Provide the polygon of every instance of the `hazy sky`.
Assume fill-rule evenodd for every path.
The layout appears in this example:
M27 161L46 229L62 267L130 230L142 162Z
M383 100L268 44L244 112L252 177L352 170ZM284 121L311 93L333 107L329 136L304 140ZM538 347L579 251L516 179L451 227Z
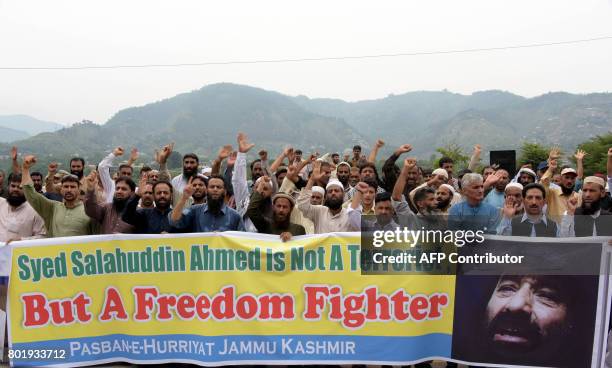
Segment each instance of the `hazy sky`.
M54 1L0 0L0 67L42 67L193 63L199 62L363 55L462 49L563 41L612 35L612 0L597 0L429 1L264 1L113 1ZM492 52L338 61L169 68L61 71L18 71L0 70L0 114L27 114L41 119L67 123L88 119L102 124L120 109L148 103L219 82L230 82L255 86L291 95L303 94L312 97L331 97L349 100L371 99L416 90L448 90L464 93L487 89L502 89L526 96L533 96L552 91L587 92L612 91L612 39L590 43Z

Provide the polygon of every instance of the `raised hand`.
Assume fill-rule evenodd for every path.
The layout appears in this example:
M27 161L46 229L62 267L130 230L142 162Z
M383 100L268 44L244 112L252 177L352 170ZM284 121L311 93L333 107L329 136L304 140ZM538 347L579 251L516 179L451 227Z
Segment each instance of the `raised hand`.
M358 182L355 188L359 191L359 192L363 194L368 188L370 186L366 183L364 182Z
M258 180L256 189L255 189L259 194L263 196L265 192L265 186L270 180L271 179L267 176L263 176Z
M186 200L190 198L193 194L195 191L192 184L193 179L193 175L192 177L190 177L188 182L183 189L182 197Z
M549 159L548 161L549 169L553 171L555 171L556 170L558 165L557 163L557 159Z
M86 187L85 189L86 191L90 190L94 190L97 186L98 182L98 176L96 171L94 170L89 173L86 178L85 185L86 183Z
M296 166L294 165L296 164L292 164L287 167L287 171L286 178L294 183L298 181L298 171Z
M317 161L319 160L313 162L313 171L311 175L311 180L312 180L316 183L320 181L323 175L321 172L321 161Z
M245 133L239 132L237 138L237 140L239 148L239 152L244 153L246 153L256 145L254 143L250 143L249 144L247 135Z
M232 151L228 158L227 163L228 166L233 166L235 164L237 156L237 152L236 151Z
M474 155L480 156L479 155L481 154L482 150L481 146L480 144L476 144L473 149L473 151Z
M288 146L284 148L283 152L283 156L287 158L288 158L293 155L294 155L294 149L290 146Z
M130 153L130 159L128 159L132 162L134 162L138 159L139 155L139 152L137 148L132 148L131 152Z
M233 148L231 145L225 145L219 149L217 156L218 160L222 161L229 157L232 154Z
M577 161L582 161L587 154L587 152L583 150L579 149L578 149L574 156L575 157Z
M385 144L385 143L382 139L378 139L375 144L376 149L377 148L380 148L384 146Z
M28 155L24 158L23 163L23 168L25 169L29 169L36 164L37 161L35 156L33 155Z
M561 149L558 147L552 147L549 153L549 159L558 159L561 155Z
M493 174L488 176L485 182L488 186L491 186L495 184L500 180L501 176L502 175L500 171L497 171Z
M173 152L174 142L173 142L162 147L161 153L157 151L155 152L156 160L159 164L165 164L168 158L171 154Z
M515 215L518 208L515 202L513 197L508 196L505 199L504 205L502 209L503 215L505 217L511 219Z
M612 157L612 147L609 148L607 153L608 157Z
M50 162L52 163L48 164L48 173L51 174L55 174L57 171L59 166L57 162Z
M405 168L409 170L411 169L417 165L417 161L415 157L409 157L404 160L404 168Z
M121 147L116 147L113 151L114 156L118 157L123 155L124 153L124 149Z
M15 146L13 146L11 150L11 159L14 161L18 160L17 159L18 154L17 147Z
M138 189L137 187L136 195L141 196L141 195L144 190L148 180L148 174L147 172L143 172L140 177L139 182Z
M398 148L397 153L400 154L411 152L413 147L409 144L403 144Z

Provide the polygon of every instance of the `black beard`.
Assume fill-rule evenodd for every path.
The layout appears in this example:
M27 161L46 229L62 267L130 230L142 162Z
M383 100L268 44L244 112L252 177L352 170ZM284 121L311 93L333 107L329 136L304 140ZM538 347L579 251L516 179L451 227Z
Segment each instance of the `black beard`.
M273 221L277 228L282 229L288 229L290 224L290 220L289 216L284 216L286 217L282 220L279 219L276 214L273 214Z
M338 179L343 185L345 187L348 185L349 179L348 177L338 177Z
M573 191L574 187L568 188L562 185L560 185L563 195L568 196L572 194L574 190Z
M252 174L252 182L255 183L261 176L260 174Z
M194 176L197 172L197 168L193 169L191 169L183 168L183 175L186 179L187 178Z
M332 210L337 210L341 208L343 203L343 202L342 198L336 199L331 198L327 198L326 200L325 198L324 205L327 207Z
M78 179L81 180L83 176L83 171L81 171L71 170L71 174L77 176Z
M217 199L212 198L211 195L207 195L207 202L208 210L215 215L220 213L222 205L223 205L223 197L220 197Z
M582 206L582 210L584 215L591 215L595 214L600 208L601 206L601 202L599 199L598 201L590 203L583 203Z
M158 201L154 201L155 205L156 208L162 211L163 211L169 208L170 204L170 202L169 201L163 202L163 204Z
M192 196L193 200L197 202L202 201L204 201L206 199L206 195L203 193L198 193L197 195L195 192Z
M437 203L437 208L440 209L445 209L450 203L451 199L450 198L448 199Z
M10 206L15 207L17 207L24 203L26 200L25 196L24 195L18 196L13 196L9 195L6 199Z
M127 203L128 199L121 199L114 197L113 198L113 206L118 213L121 213L125 207Z

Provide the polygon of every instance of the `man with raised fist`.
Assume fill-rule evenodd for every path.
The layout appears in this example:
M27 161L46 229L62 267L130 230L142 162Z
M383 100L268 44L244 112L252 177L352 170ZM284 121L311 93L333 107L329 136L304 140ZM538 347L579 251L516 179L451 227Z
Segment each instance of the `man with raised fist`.
M22 184L25 196L28 202L43 219L47 230L47 237L53 237L74 236L95 234L97 229L94 223L89 216L85 213L84 206L79 197L81 184L79 178L72 174L64 176L61 180L60 189L60 193L62 197L62 202L53 201L46 198L35 190L30 175L30 169L36 162L35 156L29 155L24 158L22 168Z

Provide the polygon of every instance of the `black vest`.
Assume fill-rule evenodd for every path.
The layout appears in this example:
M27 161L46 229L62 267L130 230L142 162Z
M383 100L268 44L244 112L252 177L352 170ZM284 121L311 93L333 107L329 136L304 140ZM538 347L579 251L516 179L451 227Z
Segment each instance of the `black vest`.
M528 237L531 236L532 226L535 226L536 237L557 237L557 224L550 218L546 217L547 225L542 221L534 225L528 220L521 223L522 215L518 215L520 216L515 216L512 220L512 236L524 236Z
M576 237L589 237L593 235L593 225L595 222L597 236L612 236L612 213L604 210L600 210L600 215L595 219L589 215L584 215L582 208L577 208L575 212L574 223L574 231Z

